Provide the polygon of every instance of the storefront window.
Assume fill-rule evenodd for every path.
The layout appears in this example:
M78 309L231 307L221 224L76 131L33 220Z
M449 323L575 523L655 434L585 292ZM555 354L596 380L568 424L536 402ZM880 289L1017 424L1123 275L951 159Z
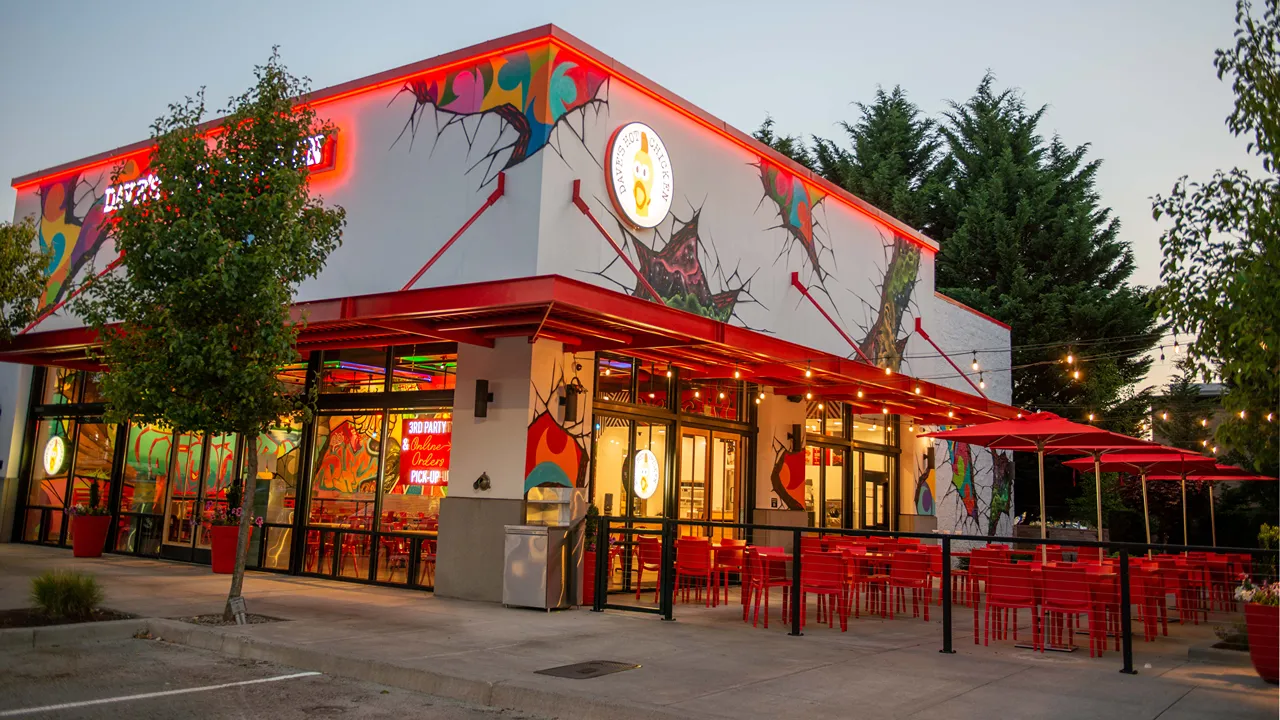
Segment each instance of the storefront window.
M314 526L371 529L378 479L378 467L381 444L380 433L382 413L356 415L323 415L316 418L316 445L311 488L309 523Z
M816 400L808 401L805 425L805 429L807 433L820 434L823 432L823 418L825 411L824 403Z
M624 403L633 403L632 392L632 383L634 368L632 359L611 356L600 354L597 360L597 370L596 393L597 397L604 401Z
M415 346L404 346L395 348L392 363L392 392L415 391L448 390L454 389L456 385L457 357L455 353L437 354L421 351Z
M68 419L51 419L38 421L36 429L32 476L27 498L29 506L64 507L66 498L67 484L71 467L75 421Z
M810 445L805 450L806 480L805 501L811 527L852 528L845 514L844 502L845 490L845 475L844 468L849 454L845 450Z
M856 441L881 445L890 444L890 430L891 416L884 414L853 415L852 439Z
M253 505L255 515L263 517L265 523L288 524L292 522L296 501L301 448L301 422L287 419L259 436L257 447L257 476Z
M669 426L664 423L652 423L637 421L634 425L634 452L623 460L622 467L622 481L626 484L633 503L633 516L654 518L663 516L667 466L667 435ZM641 482L637 483L635 478L636 456L646 452L652 454L652 459L646 454L642 459L641 464L649 469L656 467L657 471L652 480L641 478Z
M174 451L174 463L165 516L164 544L190 548L200 516L197 506L203 455L203 439L200 435L188 434L179 434Z
M385 350L377 348L362 348L325 352L320 381L321 393L359 393L382 392L385 386L386 360Z
M282 393L286 395L300 395L305 392L307 373L309 363L304 360L284 366L277 374L277 378L282 384Z
M47 367L45 375L45 380L41 396L41 404L48 405L61 405L77 403L82 374L78 371L56 367Z
M637 380L636 399L636 404L664 408L668 407L669 401L669 389L672 383L671 376L672 372L666 366L662 366L655 363L645 363L637 362L635 372Z
M684 413L702 415L728 420L740 420L740 412L744 387L742 381L726 380L714 380L710 381L681 382L680 411Z
M389 417L386 468L384 472L380 530L384 532L408 532L433 533L437 530L440 502L447 495L451 444L452 414L448 411L402 411Z
M872 453L862 453L863 460L864 519L864 527L871 529L889 530L889 517L890 471L891 462L888 456Z
M97 482L101 507L108 507L111 488L111 474L114 455L114 446L115 426L98 423L81 423L77 438L77 449L75 454L71 506L89 505L90 485Z
M81 403L98 403L105 402L105 396L102 394L101 385L105 373L101 372L86 372L82 374L82 381L83 387Z
M130 425L127 439L121 501L121 512L160 513L167 487L168 468L172 436L170 432L151 425Z

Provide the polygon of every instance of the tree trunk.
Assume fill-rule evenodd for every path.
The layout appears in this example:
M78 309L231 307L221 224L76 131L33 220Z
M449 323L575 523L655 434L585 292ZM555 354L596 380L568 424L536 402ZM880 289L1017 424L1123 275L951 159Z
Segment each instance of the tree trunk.
M224 609L224 620L234 620L231 603L234 598L241 598L252 517L253 499L256 487L256 478L258 467L258 432L250 432L246 448L247 455L241 493L241 513L236 550L236 559L228 599Z

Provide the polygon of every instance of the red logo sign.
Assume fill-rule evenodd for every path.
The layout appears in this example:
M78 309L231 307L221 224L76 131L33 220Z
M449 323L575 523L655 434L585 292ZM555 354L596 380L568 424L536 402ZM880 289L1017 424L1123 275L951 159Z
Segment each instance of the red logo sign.
M405 485L442 485L447 483L451 445L451 419L404 419L402 425L399 483Z

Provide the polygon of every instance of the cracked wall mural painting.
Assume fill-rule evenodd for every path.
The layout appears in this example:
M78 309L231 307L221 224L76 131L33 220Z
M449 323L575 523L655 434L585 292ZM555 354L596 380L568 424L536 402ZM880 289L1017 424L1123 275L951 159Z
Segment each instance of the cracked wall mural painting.
M799 243L808 261L811 271L820 284L824 284L829 272L824 266L823 258L834 258L831 248L814 232L819 225L814 217L815 208L827 197L825 192L804 182L797 176L761 157L757 166L764 191L763 203L766 199L772 202L776 209L779 223L774 229L784 229L789 236L779 252L779 259L789 254L795 243Z
M787 446L774 438L775 461L770 477L773 490L788 510L806 510L805 499L806 480L805 471L805 452L791 452Z
M579 393L577 420L571 423L560 423L552 411L570 380L566 380L563 366L557 362L545 391L534 385L536 415L527 427L524 493L538 486L586 487L588 460L587 444L590 440L589 412L585 406L587 393Z
M500 171L514 167L552 143L558 128L565 126L585 145L585 109L606 105L607 77L556 46L548 45L508 53L479 61L468 67L422 76L406 82L398 94L408 94L414 102L397 142L408 134L411 148L420 131L427 108L432 108L435 120L433 144L456 127L471 150L481 147L484 151L467 172L479 169L482 173L482 186L492 181ZM480 133L481 126L488 117L500 118L503 124L497 132ZM576 111L581 126L575 128L570 121Z
M38 300L37 314L41 314L65 299L74 288L76 280L83 270L93 262L108 236L104 202L96 187L83 179L78 173L68 178L43 185L38 190L40 210L37 220L37 236L40 248L51 255L46 271L45 288Z
M896 371L901 370L908 335L902 333L904 316L910 305L919 273L921 258L921 249L901 236L895 235L892 242L886 244L887 261L883 279L879 286L880 296L873 321L860 345L862 350L878 367L887 367Z
M936 469L936 482L946 489L935 506L939 529L943 531L992 536L1012 535L1012 514L1013 462L1008 453L950 441L940 441L942 457Z

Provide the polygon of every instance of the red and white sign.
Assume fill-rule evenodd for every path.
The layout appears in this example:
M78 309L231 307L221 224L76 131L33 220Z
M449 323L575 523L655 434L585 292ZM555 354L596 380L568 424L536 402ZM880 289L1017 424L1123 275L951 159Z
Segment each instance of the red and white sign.
M134 180L106 187L104 191L104 212L108 213L113 212L123 205L139 203L154 197L158 193L159 179L155 174L149 174ZM316 135L308 138L306 156L307 168L313 175L333 168L336 163L336 153L337 139L336 135Z
M401 451L399 464L401 485L447 485L451 441L451 419L415 419L402 420Z

